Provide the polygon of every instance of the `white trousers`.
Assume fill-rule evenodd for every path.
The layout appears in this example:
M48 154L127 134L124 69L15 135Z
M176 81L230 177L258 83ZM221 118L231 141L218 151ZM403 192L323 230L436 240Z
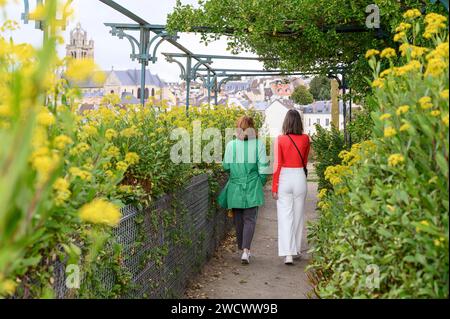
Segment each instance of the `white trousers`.
M304 210L307 191L307 183L305 174L302 168L283 168L281 169L279 181L277 207L278 227L278 240L279 256L285 256L290 255L294 256L301 252L301 246L304 223Z

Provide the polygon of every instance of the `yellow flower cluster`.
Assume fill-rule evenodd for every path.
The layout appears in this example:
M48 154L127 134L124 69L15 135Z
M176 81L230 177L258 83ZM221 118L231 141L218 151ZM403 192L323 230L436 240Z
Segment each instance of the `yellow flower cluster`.
M383 88L384 86L384 81L380 78L375 79L372 83L372 87L377 88Z
M381 120L386 120L392 117L393 116L389 113L384 113L386 114L382 114L379 118Z
M366 52L365 56L367 60L368 59L374 56L379 54L381 52L375 49L370 49Z
M107 129L105 133L105 136L108 141L110 141L118 136L118 133L113 129Z
M133 137L138 136L139 132L136 128L137 127L133 126L129 128L127 128L121 131L121 136L128 138L129 138Z
M402 125L401 126L399 130L400 131L402 132L407 131L410 129L411 129L411 125L407 122Z
M69 190L70 184L66 179L62 178L58 178L53 185L53 189L56 191L55 202L57 206L61 206L69 199L71 195L71 191Z
M324 188L320 190L318 194L318 198L321 199L322 199L326 196L327 190L328 189Z
M443 124L448 127L449 125L449 115L447 114L442 120Z
M115 205L102 199L96 199L90 203L85 205L80 209L79 213L80 219L86 222L97 224L101 224L109 226L116 226L120 223L121 214L119 208Z
M384 137L390 138L391 137L396 135L397 133L396 129L392 127L386 127L384 130Z
M69 153L72 155L76 155L85 153L86 152L90 149L90 147L87 143L81 142L71 149Z
M420 62L416 60L411 60L411 61L403 66L398 67L394 67L394 73L399 76L401 76L413 71L417 71L421 69L422 66Z
M400 32L394 35L394 38L393 38L395 42L399 42L403 40L406 36L406 33L402 31L403 32Z
M47 147L41 147L33 152L31 158L32 167L37 171L38 175L38 184L42 184L47 182L52 172L57 168L60 163L60 159L59 155L55 153L50 151Z
M325 179L329 181L334 186L338 184L342 183L342 179L343 177L351 174L351 170L349 166L341 165L334 165L336 166L331 166L327 167L324 173Z
M0 272L0 296L10 296L14 295L17 285L13 280L8 279L4 279L2 274Z
M410 107L407 105L401 105L403 106L399 106L396 111L396 113L399 117L402 114L404 114L408 112Z
M449 89L447 89L440 92L440 97L446 100L450 99L449 98Z
M412 59L416 59L424 55L428 50L428 48L422 47L417 46L406 43L404 43L399 47L399 51L400 51L402 56L407 56L409 53Z
M128 163L127 163L123 161L120 161L116 163L116 166L117 170L122 171L126 171L128 168Z
M64 150L65 149L67 145L69 145L73 143L73 140L69 137L66 135L58 135L54 140L54 145L57 149L62 150Z
M82 180L89 180L92 178L92 174L91 173L81 169L77 167L72 167L69 169L69 173L75 178L78 177Z
M395 49L391 48L386 48L381 52L380 57L383 58L391 58L396 56L396 52Z
M420 11L417 9L411 9L407 11L403 14L403 17L406 19L413 19L421 16L422 15Z
M93 59L71 59L68 63L67 69L65 73L66 77L70 80L77 82L83 81L89 78L93 74L96 67L95 63Z
M131 165L137 164L138 163L140 158L139 157L137 153L133 152L130 152L126 154L125 158L125 162L126 162Z
M37 119L38 124L42 125L43 126L49 126L54 124L55 122L55 116L47 110L43 110L38 114Z
M404 156L400 154L396 153L398 154L393 154L389 156L388 161L388 165L391 166L396 166L404 162L405 160Z
M110 157L113 158L119 158L120 154L120 149L118 147L114 146L110 146L107 150L105 154L105 155Z
M424 34L424 37L428 39L439 32L442 29L446 28L446 24L443 22L447 22L447 18L446 17L439 14L434 13L430 13L425 16L425 22L426 26Z
M419 99L419 103L422 109L428 109L433 107L432 101L430 96L425 96Z

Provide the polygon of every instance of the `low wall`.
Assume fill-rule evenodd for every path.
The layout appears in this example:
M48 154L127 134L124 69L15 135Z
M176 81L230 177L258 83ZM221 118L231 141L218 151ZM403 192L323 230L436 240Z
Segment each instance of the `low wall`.
M106 292L115 290L118 285L123 287L118 297L123 298L163 298L180 297L184 290L188 279L197 273L212 254L231 226L231 222L224 210L211 207L210 188L207 174L194 177L187 186L177 195L167 195L154 202L151 206L143 210L139 210L131 206L127 206L122 209L123 217L118 227L114 229L111 245L119 244L121 248L119 267L106 266L93 270L96 277L96 288L92 291L105 291L99 297L108 297ZM55 267L55 290L57 298L72 298L77 296L75 289L68 289L65 284L65 266L61 263Z

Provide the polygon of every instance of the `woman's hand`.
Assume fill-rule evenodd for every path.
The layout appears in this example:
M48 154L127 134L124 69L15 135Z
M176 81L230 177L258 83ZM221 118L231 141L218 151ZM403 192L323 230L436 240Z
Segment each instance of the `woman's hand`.
M278 200L278 193L274 193L276 192L272 193L272 195L274 200Z

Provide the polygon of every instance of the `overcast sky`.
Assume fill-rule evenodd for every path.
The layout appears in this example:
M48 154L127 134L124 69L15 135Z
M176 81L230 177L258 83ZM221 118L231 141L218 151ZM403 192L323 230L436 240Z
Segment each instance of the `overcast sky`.
M64 33L67 42L69 37L69 33L79 21L82 26L88 33L88 37L95 41L95 61L104 70L117 69L140 68L139 62L130 60L131 47L126 39L120 40L109 33L110 29L104 26L104 22L120 22L131 23L131 20L102 3L96 0L73 0L75 15ZM118 0L117 2L153 24L165 24L167 16L172 10L176 0ZM20 19L23 8L23 0L18 0L7 6L7 14L8 18L19 22L21 26L20 30L10 33L16 42L28 42L38 46L42 41L42 31L34 29L34 22L25 25ZM226 40L222 39L206 46L200 43L200 36L192 34L181 34L179 42L195 53L202 54L209 54L230 55L226 50ZM161 56L161 52L180 52L168 43L163 43L158 50L158 61L154 64L149 64L150 71L157 74L166 81L179 81L179 67L169 63ZM220 62L214 62L213 66L217 68L242 68L261 69L262 65L256 61L224 61ZM182 0L182 4L190 4L197 5L197 0ZM60 55L65 55L65 46L60 46L59 51ZM30 5L34 8L35 0L30 0ZM250 56L247 52L241 55ZM0 17L0 21L4 18Z

